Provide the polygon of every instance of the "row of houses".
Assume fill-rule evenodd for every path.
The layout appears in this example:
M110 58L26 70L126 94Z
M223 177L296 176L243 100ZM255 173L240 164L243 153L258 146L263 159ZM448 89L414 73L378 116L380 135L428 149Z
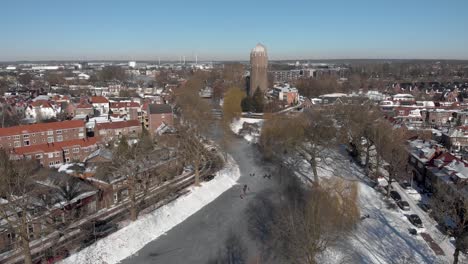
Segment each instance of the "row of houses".
M442 145L432 140L428 141L419 139L408 141L409 159L408 163L409 167L409 171L414 181L429 191L436 191L439 185L442 184L450 187L453 191L453 195L456 195L463 199L468 199L468 163L452 154Z
M11 154L12 158L16 159L25 158L39 160L42 165L48 167L54 167L74 161L83 161L86 156L92 151L124 136L131 138L137 138L144 127L154 136L160 135L163 128L173 126L173 115L171 105L148 104L147 109L148 115L145 115L145 119L143 123L139 120L130 120L116 119L104 117L98 122L92 119L88 120L87 124L85 120L69 120L57 122L43 123L16 126L5 128L0 128L0 148L7 149Z

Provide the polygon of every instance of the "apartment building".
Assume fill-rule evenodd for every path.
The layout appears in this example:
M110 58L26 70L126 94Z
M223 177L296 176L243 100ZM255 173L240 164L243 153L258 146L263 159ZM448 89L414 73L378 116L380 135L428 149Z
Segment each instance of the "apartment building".
M72 120L68 121L43 123L28 125L23 125L5 128L0 128L0 148L4 148L6 149L23 147L39 145L49 143L60 142L69 140L82 139L86 137L84 121L80 120Z

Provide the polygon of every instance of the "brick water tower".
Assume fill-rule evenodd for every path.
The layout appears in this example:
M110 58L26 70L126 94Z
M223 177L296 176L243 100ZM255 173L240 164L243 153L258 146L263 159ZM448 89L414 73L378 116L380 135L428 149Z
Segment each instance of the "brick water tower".
M268 60L267 51L265 46L259 43L250 53L250 63L251 65L249 95L253 95L258 86L263 92L266 92L268 85L267 71L268 65Z

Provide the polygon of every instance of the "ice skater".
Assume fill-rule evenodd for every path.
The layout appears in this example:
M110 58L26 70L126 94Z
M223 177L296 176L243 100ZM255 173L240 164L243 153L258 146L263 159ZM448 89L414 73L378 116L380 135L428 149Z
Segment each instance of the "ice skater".
M247 185L246 183L243 187L243 194L246 195L248 189L249 192L250 190Z

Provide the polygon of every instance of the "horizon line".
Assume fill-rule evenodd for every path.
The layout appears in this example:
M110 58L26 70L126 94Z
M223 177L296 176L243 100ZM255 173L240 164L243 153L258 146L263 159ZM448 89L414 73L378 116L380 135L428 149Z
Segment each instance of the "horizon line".
M384 61L386 60L391 61L452 61L468 61L468 58L464 59L442 58L333 58L311 59L295 59L270 59L269 61L273 62L280 61L338 61L355 60L353 61L361 60ZM127 62L131 61L140 62L158 62L158 59L147 59L143 60L131 59L93 59L89 60L79 59L50 59L30 60L24 59L26 60L0 60L0 64L9 63L18 63L27 62L31 63L36 62ZM224 60L216 59L214 60L198 60L199 63L205 62L248 62L250 59L242 59L238 60L232 59L226 59ZM180 63L180 61L176 59L165 59L160 62L176 62ZM186 60L185 63L195 62L195 60Z

